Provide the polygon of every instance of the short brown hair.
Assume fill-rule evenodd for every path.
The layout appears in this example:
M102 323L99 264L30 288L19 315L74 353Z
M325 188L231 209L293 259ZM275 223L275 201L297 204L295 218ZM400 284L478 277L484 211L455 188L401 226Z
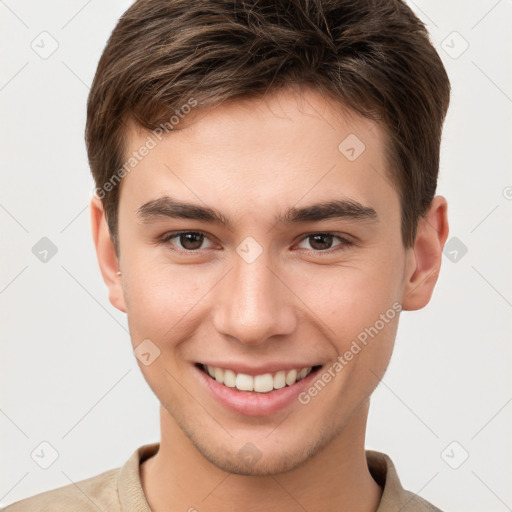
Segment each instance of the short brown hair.
M92 173L103 202L111 236L117 249L117 213L120 188L113 178L120 182L126 157L123 141L128 120L145 129L156 130L193 97L199 108L216 105L225 101L259 96L289 85L311 86L364 116L379 123L387 135L387 153L392 181L400 195L402 215L401 229L404 247L414 244L419 217L425 214L435 194L438 173L441 133L450 98L450 83L441 59L430 42L426 27L402 0L137 0L122 16L108 41L100 60L89 96L87 108L86 143Z

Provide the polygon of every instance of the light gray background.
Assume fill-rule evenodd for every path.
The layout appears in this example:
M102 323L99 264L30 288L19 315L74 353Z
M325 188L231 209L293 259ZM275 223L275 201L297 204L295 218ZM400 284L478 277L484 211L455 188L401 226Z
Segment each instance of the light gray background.
M0 461L0 505L5 505L41 491L69 484L121 465L138 446L159 439L158 404L142 377L132 354L125 317L111 306L99 272L91 238L88 203L93 188L83 141L86 97L102 49L117 20L131 2L118 0L27 1L0 0L0 39L2 59L0 74L1 183L0 196L1 251L0 280L1 336ZM426 24L451 77L453 92L443 140L439 192L448 198L452 244L464 244L469 252L444 256L440 279L430 305L424 311L403 313L393 360L373 399L366 446L390 454L404 486L449 511L512 511L511 464L512 385L510 377L512 285L510 266L512 239L511 115L512 111L512 1L418 1L409 4ZM43 237L48 237L59 251L45 263L34 255L31 248ZM38 465L51 462L51 450L40 442L51 443L59 456L47 470ZM59 44L53 55L47 55L55 41Z

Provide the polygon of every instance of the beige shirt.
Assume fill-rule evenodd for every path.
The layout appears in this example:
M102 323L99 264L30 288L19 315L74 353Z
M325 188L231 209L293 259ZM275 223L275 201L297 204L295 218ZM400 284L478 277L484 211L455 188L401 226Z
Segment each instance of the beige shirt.
M90 478L33 496L10 505L2 510L7 512L152 512L145 497L141 483L139 470L141 462L157 453L160 443L153 443L138 448L121 468L113 469ZM366 453L369 469L374 479L383 489L381 500L376 512L442 512L418 496L403 489L391 459L385 454L367 449Z

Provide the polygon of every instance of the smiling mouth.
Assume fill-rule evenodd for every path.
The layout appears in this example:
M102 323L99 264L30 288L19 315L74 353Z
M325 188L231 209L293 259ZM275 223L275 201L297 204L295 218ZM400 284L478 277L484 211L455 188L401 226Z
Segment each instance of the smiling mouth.
M318 371L321 367L321 365L312 366L288 370L283 370L271 373L267 373L259 375L250 375L242 373L237 373L232 370L196 363L197 367L218 383L234 390L257 393L267 393L279 389L292 386L297 382L303 379L311 373Z

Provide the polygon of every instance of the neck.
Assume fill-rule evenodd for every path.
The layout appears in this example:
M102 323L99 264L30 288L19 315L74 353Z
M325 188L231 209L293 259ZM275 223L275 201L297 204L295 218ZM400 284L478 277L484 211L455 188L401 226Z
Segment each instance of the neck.
M361 406L340 433L330 443L299 467L285 473L267 476L247 476L231 474L220 469L202 455L187 437L166 410L162 406L160 411L161 429L161 440L159 452L141 465L141 483L152 512L187 510L207 510L211 512L221 512L226 510L226 503L230 503L233 510L243 510L247 512L256 512L263 509L269 512L302 510L315 511L336 510L340 512L376 512L382 491L369 472L364 449L364 439L369 402Z

